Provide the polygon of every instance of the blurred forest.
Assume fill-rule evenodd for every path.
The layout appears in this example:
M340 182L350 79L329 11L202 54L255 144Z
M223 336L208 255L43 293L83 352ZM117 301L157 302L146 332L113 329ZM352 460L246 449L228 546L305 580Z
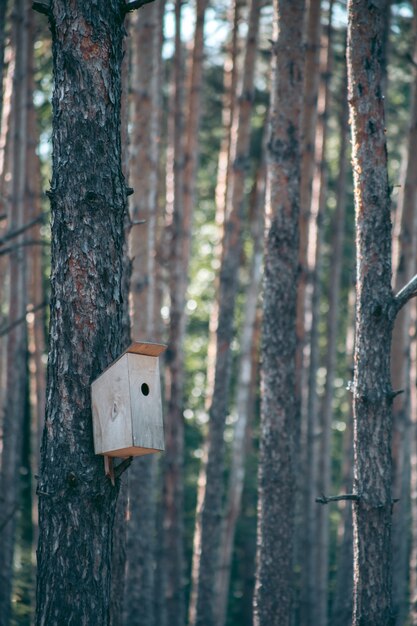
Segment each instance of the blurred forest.
M252 626L256 573L258 489L261 400L260 369L262 340L265 208L272 47L275 41L273 3L266 0L157 0L127 14L122 80L122 162L129 195L130 321L132 339L168 344L162 367L166 452L134 459L122 477L113 540L113 569L111 623L147 626ZM355 216L346 68L347 8L345 0L309 0L303 11L301 104L299 249L294 388L287 391L297 401L293 437L292 482L288 486L294 502L294 534L292 542L291 619L292 626L347 626L352 623L353 552L352 501L327 499L338 494L353 494L353 366L355 311ZM40 444L44 424L50 312L51 229L52 127L53 58L48 18L25 0L0 1L0 268L0 625L34 624ZM390 0L376 3L383 14L382 72L392 227L392 286L396 293L416 274L417 208L417 160L412 156L417 144L417 3ZM391 353L393 399L392 408L392 546L384 546L392 562L392 625L417 625L417 378L416 305L414 299L396 318Z

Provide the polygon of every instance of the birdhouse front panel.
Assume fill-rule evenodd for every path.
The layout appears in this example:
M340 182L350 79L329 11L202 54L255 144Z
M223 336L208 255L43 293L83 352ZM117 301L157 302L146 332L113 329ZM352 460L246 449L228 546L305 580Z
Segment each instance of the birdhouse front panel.
M134 445L147 450L164 450L164 444L161 393L159 367L159 359L155 357L129 353L128 356L130 395L132 418L133 437Z
M95 453L111 455L111 451L128 448L133 445L132 423L131 414L127 356L126 353L101 375L92 385L92 401Z
M159 344L135 343L111 365L93 382L91 388L95 453L114 457L137 456L164 450L163 422L159 367L159 356L166 347Z

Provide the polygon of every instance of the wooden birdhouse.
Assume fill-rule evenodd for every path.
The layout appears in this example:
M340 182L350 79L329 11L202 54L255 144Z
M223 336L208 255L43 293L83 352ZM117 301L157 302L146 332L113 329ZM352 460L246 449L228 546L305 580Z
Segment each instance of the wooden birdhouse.
M159 356L167 347L162 345L147 343L134 343L93 382L91 388L95 453L109 457L126 457L143 455L164 450L163 422L159 367Z

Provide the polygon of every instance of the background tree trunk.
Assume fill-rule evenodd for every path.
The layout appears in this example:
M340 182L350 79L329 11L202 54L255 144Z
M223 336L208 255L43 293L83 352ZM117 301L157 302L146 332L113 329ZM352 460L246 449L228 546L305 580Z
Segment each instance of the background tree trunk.
M130 149L130 173L129 182L135 191L131 204L131 218L133 223L144 220L143 224L133 225L130 234L130 256L132 260L131 293L131 317L132 335L135 339L153 341L157 339L158 315L156 304L156 237L158 210L160 126L161 116L161 49L160 45L161 17L159 3L153 2L132 15L131 24L131 55L132 73L130 91L130 122L132 126ZM134 460L129 471L129 509L127 527L127 561L124 622L133 626L154 626L154 585L156 538L156 455L148 455Z
M25 323L19 323L7 335L7 382L5 411L3 425L3 448L1 460L0 491L2 499L0 545L0 615L5 624L9 624L11 619L11 598L13 578L13 565L14 545L20 494L20 467L22 458L23 428L26 405L27 365L27 331ZM29 21L32 17L30 9L23 0L18 0L13 10L13 46L15 50L15 62L12 99L13 123L12 148L11 194L10 211L8 221L10 231L21 229L25 223L26 213L25 199L27 167L27 99L28 95L27 68L29 51L34 42L29 42ZM25 316L27 299L26 263L25 249L22 245L24 237L23 233L12 241L16 248L11 251L9 259L9 313L8 320L9 326Z
M391 288L391 241L390 194L388 182L383 95L381 91L384 20L384 2L370 4L364 0L350 0L348 22L348 68L350 113L352 128L352 149L355 195L357 260L357 301L355 343L355 366L353 390L355 466L354 471L354 492L359 497L353 508L354 540L354 602L353 625L358 626L365 623L387 626L392 623L391 586L391 517L392 509L391 486L391 432L392 424L391 407L393 396L390 379L390 343L395 312Z
M273 77L270 138L268 145L268 172L269 190L267 200L267 233L264 292L264 310L261 381L262 395L261 418L261 443L259 476L257 579L255 597L255 623L259 626L290 626L293 589L292 585L295 483L294 448L297 425L295 392L296 380L296 313L300 199L299 195L300 177L300 124L303 70L302 33L304 7L304 0L275 0L274 7Z

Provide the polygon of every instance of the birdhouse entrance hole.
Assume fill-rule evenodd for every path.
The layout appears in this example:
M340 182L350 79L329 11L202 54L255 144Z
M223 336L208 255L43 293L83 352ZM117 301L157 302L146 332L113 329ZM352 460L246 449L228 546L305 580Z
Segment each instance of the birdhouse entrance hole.
M148 396L150 391L149 387L147 383L143 383L141 386L141 390L143 395L146 396Z

